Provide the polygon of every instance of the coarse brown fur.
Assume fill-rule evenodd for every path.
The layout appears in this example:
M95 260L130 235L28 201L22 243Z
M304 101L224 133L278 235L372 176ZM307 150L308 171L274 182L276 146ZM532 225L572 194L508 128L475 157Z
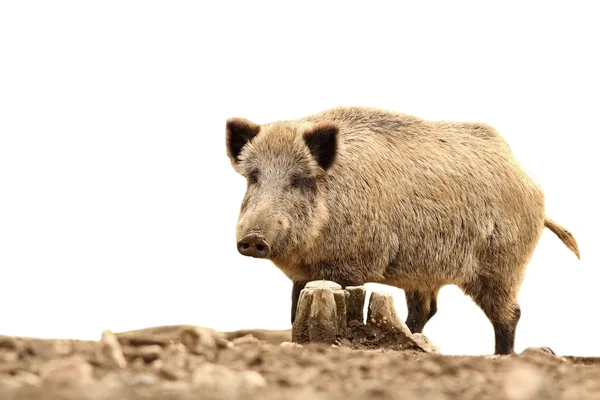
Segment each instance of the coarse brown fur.
M576 241L569 232L545 216L544 196L540 187L523 172L507 144L493 128L484 124L424 120L410 115L363 107L339 107L297 120L258 125L243 119L229 119L227 125L228 154L236 171L248 178L248 189L243 201L237 229L238 240L250 232L260 232L271 247L270 259L294 282L296 292L308 281L323 279L333 280L345 286L371 282L392 285L405 290L409 312L407 323L412 331L420 332L435 312L437 293L443 285L456 284L481 307L494 326L496 337L496 354L513 352L514 333L520 314L517 297L525 270L545 226L551 230L579 257Z

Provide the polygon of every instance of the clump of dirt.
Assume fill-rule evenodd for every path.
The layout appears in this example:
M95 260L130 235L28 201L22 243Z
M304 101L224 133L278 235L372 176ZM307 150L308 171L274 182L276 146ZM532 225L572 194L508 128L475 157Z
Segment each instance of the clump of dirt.
M386 326L378 327L367 325L357 325L350 330L351 334L348 338L340 340L340 345L357 350L369 350L382 349L398 351L403 351L414 350L419 351L419 349L413 348L410 343L406 340L406 335L402 332L392 326Z
M209 329L190 326L173 326L152 328L118 334L104 331L99 341L48 340L29 338L0 337L0 399L48 399L123 399L360 399L424 398L433 400L458 399L567 399L600 398L600 358L558 357L543 349L528 349L519 355L501 356L447 356L431 354L396 343L393 331L365 331L360 340L352 339L354 349L344 345L307 344L303 346L289 342L291 335L289 331L250 330L226 333L219 333ZM369 349L387 343L387 348Z

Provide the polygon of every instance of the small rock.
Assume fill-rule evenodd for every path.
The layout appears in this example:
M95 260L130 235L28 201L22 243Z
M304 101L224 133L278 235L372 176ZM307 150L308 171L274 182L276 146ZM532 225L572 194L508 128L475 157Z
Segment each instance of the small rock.
M54 355L57 356L63 356L70 355L73 351L73 345L71 341L69 340L56 340L53 345L54 349Z
M162 347L158 345L147 345L149 346L132 347L124 349L124 353L127 358L132 359L142 359L145 363L149 363L160 358L162 351Z
M525 349L521 354L523 356L538 360L542 360L550 362L565 362L565 360L559 357L555 356L553 352L550 349L550 353L547 349L530 347Z
M222 349L229 348L229 349L234 347L234 344L230 341L225 338L220 336L216 336L215 339L216 343L218 348Z
M108 361L109 365L117 368L122 369L126 367L127 363L124 356L121 346L115 334L110 331L106 330L102 333L101 339L103 346L103 352Z
M247 389L252 390L262 387L266 386L267 383L264 377L259 373L255 371L242 371L243 384Z
M170 367L181 369L186 368L187 364L188 356L187 348L181 343L177 343L166 348L163 352L162 358L165 363Z
M540 350L544 351L553 355L556 356L556 354L551 348L547 347L541 347Z
M72 357L50 360L43 364L40 368L40 375L44 382L59 384L74 383L83 383L92 380L92 374L93 370L92 366L79 356L72 356Z
M10 351L0 350L0 363L5 363L17 361L19 358L19 354L15 351Z
M412 341L416 347L423 351L427 353L434 354L440 354L440 350L438 346L434 345L426 336L421 333L415 333L411 335Z
M19 371L14 375L14 379L20 383L27 386L36 386L36 387L41 385L41 378L37 375L27 371Z
M322 289L327 288L333 290L337 290L342 289L341 285L335 282L326 280L319 280L317 281L313 281L309 282L305 285L305 289Z
M258 345L262 342L250 334L235 339L233 339L231 343L235 346L250 345Z
M159 359L156 359L150 363L150 367L155 370L159 370L163 368L164 367L164 363L163 360Z
M214 330L201 327L195 327L182 330L180 337L181 341L192 354L203 355L210 359L215 359L217 348L217 343L215 337L218 336Z
M164 378L173 381L182 380L186 377L186 373L183 370L170 367L166 366L163 366L159 371L159 375Z
M300 348L304 347L300 344L291 342L283 342L279 345L282 347L287 348Z

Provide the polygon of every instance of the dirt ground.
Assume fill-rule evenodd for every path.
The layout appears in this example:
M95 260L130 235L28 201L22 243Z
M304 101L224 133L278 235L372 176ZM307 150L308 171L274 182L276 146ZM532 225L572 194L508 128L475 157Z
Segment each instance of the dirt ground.
M241 331L221 334L205 328L185 326L151 328L118 334L104 332L98 341L47 340L28 338L0 337L0 400L23 399L258 399L430 399L600 399L600 358L558 357L542 349L528 349L519 355L482 357L447 356L410 350L403 351L384 349L370 350L312 344L301 346L290 343L290 331Z

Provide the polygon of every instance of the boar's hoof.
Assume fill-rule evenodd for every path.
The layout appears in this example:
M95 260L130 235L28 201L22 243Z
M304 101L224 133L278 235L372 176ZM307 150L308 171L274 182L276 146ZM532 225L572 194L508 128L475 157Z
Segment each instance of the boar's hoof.
M243 237L237 244L238 250L242 255L247 256L258 258L267 258L270 252L270 247L262 235L256 233L252 233Z

